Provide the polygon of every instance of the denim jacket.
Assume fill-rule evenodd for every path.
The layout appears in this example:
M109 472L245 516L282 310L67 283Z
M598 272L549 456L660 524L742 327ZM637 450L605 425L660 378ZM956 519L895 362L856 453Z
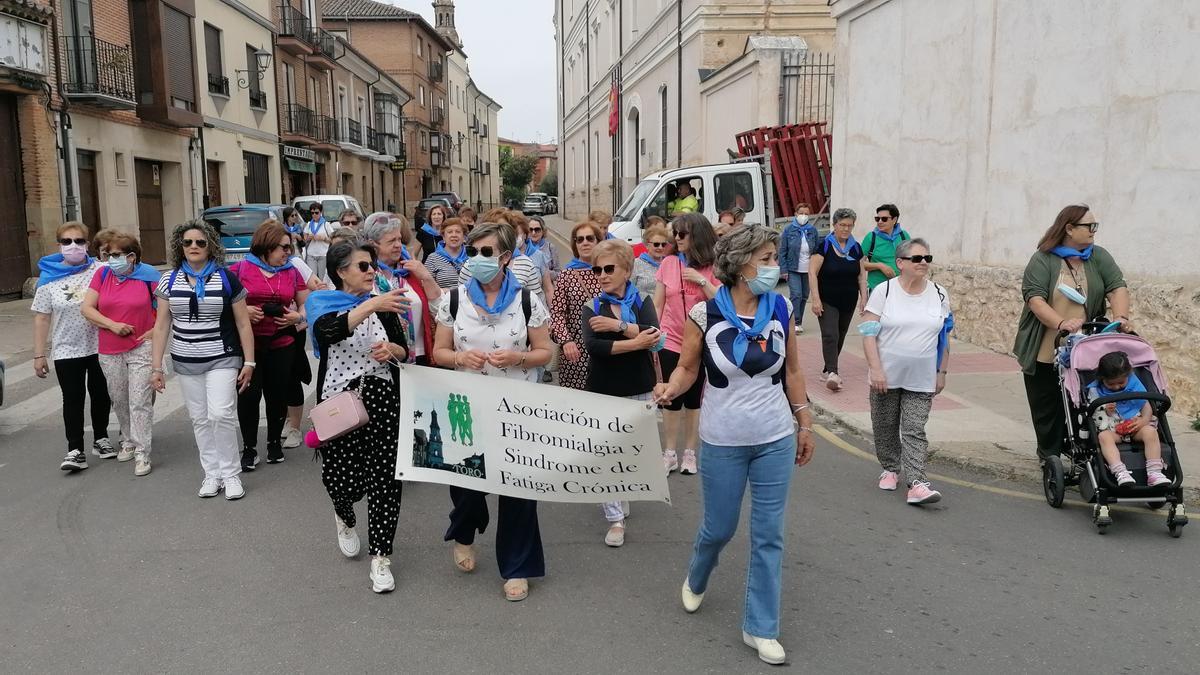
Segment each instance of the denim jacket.
M794 270L799 258L802 237L807 238L810 252L816 252L818 244L816 228L811 226L807 227L801 226L797 220L794 218L785 228L782 234L778 254L781 271L785 274L790 273Z

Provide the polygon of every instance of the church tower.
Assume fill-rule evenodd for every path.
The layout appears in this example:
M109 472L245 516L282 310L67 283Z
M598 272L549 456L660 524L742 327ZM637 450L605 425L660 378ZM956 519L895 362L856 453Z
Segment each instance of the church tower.
M432 3L435 13L435 28L438 33L461 50L463 46L455 27L455 8L453 0L434 0Z

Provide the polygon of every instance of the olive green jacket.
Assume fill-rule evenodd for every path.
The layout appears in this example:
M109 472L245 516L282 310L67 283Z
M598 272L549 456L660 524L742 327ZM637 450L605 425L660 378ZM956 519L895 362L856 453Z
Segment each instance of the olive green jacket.
M1038 251L1033 254L1024 271L1022 286L1022 295L1025 305L1021 315L1013 350L1025 374L1033 374L1036 366L1037 355L1046 329L1029 307L1029 300L1034 297L1040 297L1050 303L1051 293L1055 290L1064 260L1054 254ZM1087 278L1086 315L1089 319L1105 315L1106 296L1116 289L1127 286L1122 272L1109 252L1100 246L1094 246L1092 255L1083 267Z

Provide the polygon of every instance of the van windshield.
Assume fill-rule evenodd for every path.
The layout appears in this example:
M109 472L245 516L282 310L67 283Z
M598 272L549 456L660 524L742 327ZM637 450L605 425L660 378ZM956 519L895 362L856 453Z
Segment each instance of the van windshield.
M346 208L345 202L341 200L325 200L321 202L323 217L329 222L333 222L338 220L342 211ZM310 200L303 200L296 203L296 207L300 212L303 219L307 222L311 217L309 210L314 201Z
M269 211L263 210L247 210L213 214L204 217L204 220L223 236L235 236L251 234L265 221L273 217L278 218Z
M613 216L614 221L634 221L639 219L640 210L650 197L660 182L656 180L646 180L639 183Z

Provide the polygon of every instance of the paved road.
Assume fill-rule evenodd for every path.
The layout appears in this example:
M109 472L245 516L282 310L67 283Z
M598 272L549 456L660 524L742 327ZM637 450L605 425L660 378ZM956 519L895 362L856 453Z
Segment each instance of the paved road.
M405 672L766 672L738 636L746 555L745 528L727 551L700 613L688 616L678 606L678 594L699 513L697 479L673 476L674 506L635 504L626 548L603 547L600 509L547 503L541 513L550 577L534 583L529 601L514 605L503 600L490 541L483 543L481 568L470 577L455 573L442 535L449 503L445 487L412 484L406 492L393 567L399 590L385 597L370 593L366 560L345 561L336 549L331 510L308 452L291 451L287 462L246 476L248 496L239 503L196 498L200 474L184 410L169 411L157 424L155 472L135 479L131 465L94 459L92 468L74 477L58 471L62 434L55 407L36 395L50 384L26 378L10 390L10 401L39 400L15 419L0 409L0 648L3 672L373 672L395 667ZM875 464L822 438L814 464L796 473L789 512L783 638L792 667L804 672L1195 672L1200 653L1194 572L1200 552L1200 530L1170 540L1158 515L1122 511L1108 536L1095 535L1083 508L1053 511L1023 487L958 473L939 483L947 498L936 507L914 508L874 488Z

